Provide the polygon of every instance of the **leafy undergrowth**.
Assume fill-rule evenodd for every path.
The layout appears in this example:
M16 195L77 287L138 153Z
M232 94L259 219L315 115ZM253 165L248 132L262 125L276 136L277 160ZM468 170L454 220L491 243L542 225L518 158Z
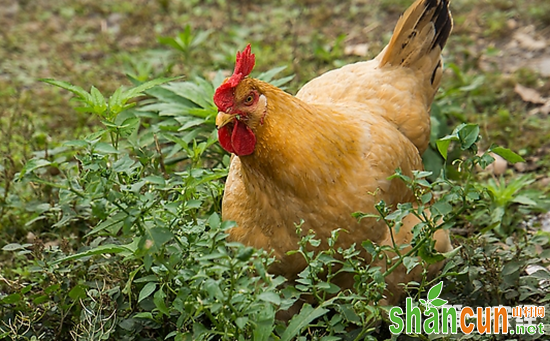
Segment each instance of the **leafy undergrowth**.
M0 77L0 95L3 98L0 132L0 338L9 340L361 340L408 339L410 336L389 334L388 308L378 304L383 295L384 279L394 267L384 272L362 259L364 249L373 259L386 259L392 265L404 264L409 270L444 259L447 263L438 277L406 284L409 295L416 302L426 297L428 289L443 279L442 297L456 306L545 305L550 300L547 123L542 112L526 113L537 105L512 98L516 83L544 91L541 79L536 73L522 69L505 76L483 71L478 61L494 51L478 51L467 14L457 14L457 37L450 41L446 78L432 109L432 148L423 156L428 172L417 172L413 178L395 174L417 193L417 206L401 205L394 211L381 203L377 207L388 228L399 229L400 220L408 214L417 215L421 222L415 229L411 252L363 241L345 251L337 247L318 253L306 251L319 243L314 235L305 235L297 250L309 264L293 287L265 270L274 261L268 253L225 241L225 230L233 225L220 219L221 200L229 157L219 146L214 125L217 110L211 100L215 88L224 78L224 71L205 75L206 71L231 66L236 47L242 47L250 36L258 42L258 60L265 66L295 54L299 63L252 75L293 91L315 74L359 58L345 53L345 44L360 41L356 27L363 27L362 16L369 8L331 7L321 1L320 7L292 3L280 16L259 12L256 24L245 28L230 21L250 20L254 9L267 9L269 4L245 6L247 15L240 16L231 1L192 7L195 19L187 13L184 18L192 24L204 17L223 24L230 33L221 38L214 27L186 26L178 33L171 27L139 27L144 38L158 33L158 41L164 48L131 58L112 45L120 38L115 31L132 24L106 15L111 11L132 17L138 27L150 5L140 10L133 9L130 2L94 7L86 2L39 18L57 31L55 17L80 16L95 20L97 14L108 17L99 44L101 53L113 53L110 59L90 56L67 77L57 77L64 65L70 65L71 52L50 66L56 77L42 81L55 86L41 87L17 73L23 60L12 60L10 71L21 88L6 85ZM506 1L491 1L480 6L489 19L478 26L480 39L501 39L510 28L499 24L501 18L520 18L527 12L544 25L549 19L533 4L522 8ZM439 229L449 229L456 250L444 256L433 251L429 236ZM156 18L175 16L182 9L191 11L187 3L157 1ZM349 272L356 276L353 290L340 291L331 281L337 273ZM299 312L286 325L275 318L301 298L308 298ZM407 5L403 1L386 1L376 12L383 18L398 13ZM348 13L339 33L322 26L329 14ZM79 31L70 23L84 55L94 49L83 41L94 30L93 24ZM444 339L491 339L492 335L445 335ZM518 166L498 171L494 158L502 157ZM457 1L457 9L471 9L473 2ZM109 84L97 78L109 73L109 62L116 73L108 75ZM15 36L7 41L7 49L17 50ZM96 75L93 69L95 61L107 69ZM76 105L69 104L65 89L74 95ZM186 79L160 77L184 74ZM334 231L330 244L337 240L339 231ZM303 32L299 39L292 39L294 32ZM416 335L421 339L435 338L427 335ZM129 82L123 78L125 64ZM288 27L275 33L273 27ZM295 21L306 16L308 23Z

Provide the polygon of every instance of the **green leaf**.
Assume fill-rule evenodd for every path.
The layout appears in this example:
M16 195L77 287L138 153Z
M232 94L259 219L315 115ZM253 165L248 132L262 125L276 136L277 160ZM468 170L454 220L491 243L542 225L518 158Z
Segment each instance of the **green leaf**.
M153 301L158 310L162 313L167 316L171 315L170 314L168 307L166 306L165 299L166 295L162 289L162 287L157 291L155 292L154 296Z
M71 141L66 141L62 143L62 145L68 147L72 147L83 148L88 146L88 142L87 142L83 140L69 140Z
M127 138L137 131L140 125L141 119L138 117L132 117L123 121L121 125L120 132L121 137L126 138Z
M109 101L108 103L110 112L115 116L122 111L125 103L123 100L122 95L122 90L123 90L122 86L118 88L117 88L114 93L110 96Z
M502 276L508 276L519 272L525 265L525 261L512 261L504 265L502 272L501 271Z
M240 249L236 256L237 259L243 262L245 262L249 260L253 254L254 252L254 248L250 247L245 247L241 249Z
M149 81L143 83L138 86L129 89L125 91L121 94L122 99L122 103L125 104L128 100L143 94L143 92L156 86L162 84L183 78L181 77L173 77L171 78L159 78Z
M25 294L29 292L32 288L32 284L30 284L21 289L21 294Z
M102 117L104 117L105 112L107 108L107 105L104 97L98 89L94 86L92 86L90 91L91 97L91 104L93 111L93 113L97 114Z
M132 159L126 154L112 165L112 170L115 172L119 173L123 173L132 174L132 171L137 163L137 162Z
M153 243L154 244L150 247L153 252L157 252L163 244L164 244L173 238L173 233L169 230L167 228L155 227L150 229L149 228L147 235L148 235L147 239L152 241Z
M407 270L407 274L411 272L418 264L418 258L416 257L404 257L403 261L403 265L405 266Z
M430 301L434 300L441 294L443 287L443 281L440 281L440 282L431 288L428 293L427 297Z
M32 172L37 169L51 165L51 162L44 159L30 159L25 165L22 169L19 176L20 180L23 176L28 174Z
M447 160L448 150L451 140L449 139L443 140L441 139L436 141L436 145L438 150L444 159Z
M1 249L4 251L15 251L23 249L23 250L33 245L34 244L23 244L23 245L16 243L11 243L6 245Z
M466 92L475 90L479 88L484 84L485 77L484 75L480 75L476 77L466 85L459 88L460 91Z
M433 196L431 192L427 192L421 196L421 200L422 204L427 204L431 201Z
M215 298L222 300L224 296L219 286L218 282L217 282L213 279L210 278L205 281L204 285L205 289L210 296L210 297Z
M550 249L546 249L544 250L539 254L539 258L542 260L543 259L550 259Z
M265 82L271 82L276 74L277 74L286 69L286 66L282 66L280 67L276 67L269 70L260 74L256 77L254 78L261 80Z
M324 315L329 312L329 310L321 307L314 308L309 304L305 304L298 315L296 315L291 319L287 328L281 337L281 341L288 341L292 340L295 336L299 334L302 329L306 327L314 320Z
M141 312L136 314L132 317L136 318L140 318L154 320L151 312Z
M0 300L0 302L4 303L5 304L14 304L20 301L22 297L19 293L16 293L9 295Z
M543 268L540 269L530 275L531 276L538 279L543 280L550 280L550 273L547 269Z
M153 175L151 175L144 178L142 179L149 183L163 186L166 185L166 180L161 176Z
M188 200L185 206L186 209L191 209L200 208L202 204L202 201L198 200Z
M537 234L532 237L530 241L531 244L545 246L548 244L550 237L550 235L546 234ZM545 233L541 230L537 231L540 233Z
M49 296L47 295L41 295L33 299L33 303L37 305L48 301L49 300Z
M497 147L492 147L488 150L500 156L510 163L525 162L525 161L522 157L511 150L507 148L496 146Z
M467 124L463 126L458 130L458 136L461 144L461 148L464 150L468 149L475 143L476 143L479 137L479 126L476 124Z
M67 261L79 259L81 258L99 254L114 253L118 253L127 252L130 250L125 246L110 244L106 244L108 245L103 245L80 253L69 256L54 261L50 264L55 265Z
M353 217L359 221L360 221L365 218L374 218L378 220L381 218L380 214L365 213L359 212L354 212L353 214L352 212L352 217Z
M139 279L134 280L134 283L151 282L157 282L159 281L157 275L153 274L142 277L138 278Z
M428 263L429 264L434 264L438 262L442 261L446 258L441 254L439 253L434 251L428 243L425 243L418 251L418 256Z
M138 301L138 303L148 297L155 291L157 284L156 282L150 282L146 284L145 285L141 290L139 294Z
M105 229L109 230L108 231L116 234L122 226L125 219L129 216L124 212L119 210L115 215L111 216L104 221L100 223L84 236L85 238L96 233Z
M211 214L207 221L208 225L212 228L214 229L218 229L220 227L221 221L219 215L215 212Z
M171 83L163 86L162 88L169 90L182 97L187 99L191 101L198 106L202 108L207 108L213 106L213 101L211 97L213 93L213 88L211 94L205 89L194 83L190 82L181 82L177 83Z
M58 290L60 290L59 289L61 285L58 283L51 285L47 287L44 291L47 294L49 294Z
M71 84L67 82L63 81L59 81L52 79L40 79L38 80L58 87L59 87L69 91L73 93L79 97L81 99L86 102L90 103L92 102L91 97L92 96L82 88Z
M459 246L450 251L445 253L441 253L441 255L443 255L445 259L451 259L458 254L458 252L462 249L462 245L460 246Z
M193 340L208 340L208 338L205 338L201 336L207 334L211 331L202 324L198 322L194 322L196 323L193 323Z
M183 124L178 129L178 131L182 131L186 130L190 128L193 128L202 124L205 122L204 118L199 118L187 117L188 116L181 118L177 118L175 119L179 122Z
M319 282L316 286L318 289L330 294L335 294L340 291L340 287L337 285L333 283L327 282Z
M274 323L275 313L273 306L269 305L265 305L261 310L256 318L251 321L254 325L253 337L253 341L267 341L271 335L274 327Z
M448 214L452 211L452 205L445 201L440 200L442 201L438 201L435 203L430 207L430 211L434 214L444 216Z
M248 317L239 317L235 320L235 324L236 324L238 328L243 329L244 329L249 320Z
M281 303L281 298L277 293L273 292L264 292L258 295L258 299L259 299L266 302L272 303L276 305L280 305Z
M358 316L353 308L353 305L349 304L345 304L337 306L337 309L343 314L344 318L348 321L356 324L359 325L361 324L361 320L359 316Z
M270 83L274 86L278 87L284 90L286 89L286 86L283 86L292 80L295 76L293 75L291 75L289 76L277 79L270 81Z
M170 37L158 37L157 40L160 44L166 45L171 47L182 52L185 52L185 48L181 46L180 45L174 38Z
M483 170L484 169L495 161L494 157L493 157L488 153L484 153L479 161L479 166L481 166Z
M521 204L526 205L533 206L537 206L538 204L537 202L528 197L524 195L518 195L512 199L512 202Z
M211 30L200 30L192 39L191 46L197 46L203 43L209 36L212 33Z
M74 300L75 301L77 301L86 297L86 288L88 287L82 284L78 284L71 289L68 294L70 298Z
M98 142L94 147L94 151L97 152L104 154L119 154L120 152L110 144L102 142Z
M109 130L107 129L102 129L89 135L85 136L83 140L89 143L94 143L100 140Z
M227 230L236 226L236 223L234 221L226 220L228 221L223 221L221 224L220 229L223 231Z

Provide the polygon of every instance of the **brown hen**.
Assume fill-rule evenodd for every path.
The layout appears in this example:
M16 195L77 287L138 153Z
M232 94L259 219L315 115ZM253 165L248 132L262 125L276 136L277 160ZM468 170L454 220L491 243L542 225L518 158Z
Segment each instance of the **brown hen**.
M423 170L421 155L427 148L430 136L430 107L440 82L442 71L441 52L451 31L452 21L447 0L417 0L400 18L388 46L373 60L348 65L328 72L308 82L295 97L265 82L248 77L256 61L249 46L238 54L234 73L216 90L214 101L220 111L216 120L220 145L233 154L222 205L223 220L234 220L238 226L230 230L230 239L257 248L273 250L278 262L269 270L293 280L306 264L298 254L288 255L288 251L297 249L299 237L294 225L303 220L303 231L313 230L324 241L337 227L347 231L340 234L337 245L345 248L365 240L391 245L388 228L383 222L369 217L358 222L351 214L358 211L376 213L374 205L382 200L389 205L414 201L413 193L398 179L388 179L398 169L410 176L413 170ZM403 296L399 284L418 279L420 270L408 273L403 266L387 277L387 304L395 303ZM409 216L397 236L398 243L407 244L411 241L411 229L418 221ZM439 230L435 235L437 251L443 252L451 250L448 232ZM349 288L354 279L342 278L338 284ZM441 265L435 263L429 271L438 271ZM319 248L328 247L325 241Z

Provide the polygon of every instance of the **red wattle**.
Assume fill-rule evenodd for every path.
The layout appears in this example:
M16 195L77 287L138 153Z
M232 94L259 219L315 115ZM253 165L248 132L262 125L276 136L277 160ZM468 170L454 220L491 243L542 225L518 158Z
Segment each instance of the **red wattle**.
M254 151L256 142L256 138L254 134L250 128L236 119L231 138L231 144L234 150L234 153L238 156L251 155Z
M220 144L224 149L230 153L235 153L235 151L233 147L232 148L231 135L231 131L228 126L222 126L218 131L218 137Z

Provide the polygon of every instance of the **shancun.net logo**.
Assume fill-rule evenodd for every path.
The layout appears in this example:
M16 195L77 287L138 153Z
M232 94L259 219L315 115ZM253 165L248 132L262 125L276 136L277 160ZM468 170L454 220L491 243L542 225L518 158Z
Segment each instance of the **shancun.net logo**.
M405 312L399 307L391 307L389 315L390 320L393 324L389 328L393 334L417 334L423 331L428 334L456 334L459 330L463 333L470 334L475 331L481 334L514 334L525 335L544 334L545 325L541 322L537 324L536 322L545 316L545 306L524 306L510 307L502 306L494 307L476 308L447 305L447 300L439 298L443 288L443 282L439 282L428 291L427 300L419 299L419 304L425 308L423 314L419 306L414 306L412 298L407 298ZM516 319L515 329L509 324L509 315Z

